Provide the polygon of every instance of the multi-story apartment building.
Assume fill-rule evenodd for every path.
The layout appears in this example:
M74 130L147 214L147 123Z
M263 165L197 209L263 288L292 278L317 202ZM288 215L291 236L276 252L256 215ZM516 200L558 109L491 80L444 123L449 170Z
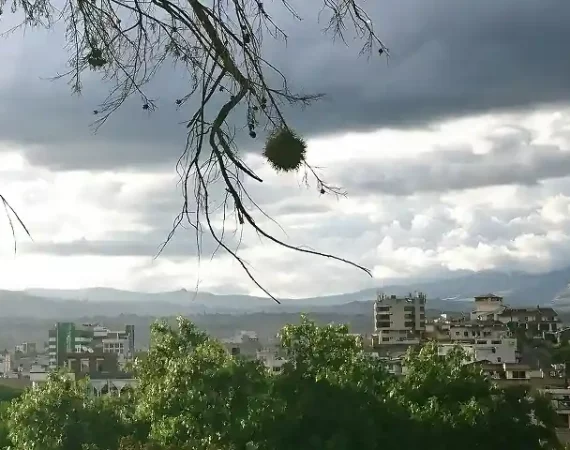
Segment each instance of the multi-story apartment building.
M101 326L96 326L93 328L94 342L94 348L102 349L103 353L113 353L119 355L119 357L129 359L133 358L135 350L135 342L134 325L126 325L124 331L113 331Z
M135 350L134 335L134 325L127 325L124 331L112 331L99 325L87 324L78 324L66 322L57 322L53 329L49 330L48 337L49 346L48 349L50 370L64 366L69 354L94 352L113 353L124 359L130 359L134 357Z
M474 320L488 322L500 322L504 324L509 324L517 328L526 330L529 334L537 336L544 336L545 333L554 333L560 328L560 321L556 312L551 307L516 308L510 307L504 303L502 297L491 294L482 295L474 298L475 309L471 312L471 319Z
M277 374L282 372L283 367L287 362L283 355L275 348L264 348L257 351L256 359L261 362L268 371L273 374Z
M374 328L376 333L380 336L379 342L389 342L393 339L397 339L407 337L411 335L418 336L425 331L426 327L425 311L426 297L422 292L404 297L400 297L393 295L379 294L374 304Z
M255 358L257 352L263 348L259 340L257 333L253 331L244 331L242 330L234 336L230 338L222 339L221 341L228 351L233 356L241 356L247 358Z
M13 371L12 370L12 363L13 363L11 354L7 351L5 351L0 353L0 376L3 377L7 377L7 373L8 374Z
M69 354L65 364L67 371L66 376L72 380L79 380L88 377L91 394L95 396L111 395L120 396L135 387L137 382L130 373L124 372L118 369L118 364L117 355L112 353L91 353L81 353ZM43 366L37 365L33 365L29 372L29 381L32 387L38 386L46 382L50 371Z
M510 338L511 333L507 325L499 322L473 322L459 322L451 323L448 329L449 341L456 342L474 343L477 341L486 341L482 343L493 343L488 341L498 341L504 339Z
M493 364L502 364L506 363L511 364L518 363L518 356L516 343L516 339L502 339L500 340L478 340L472 343L460 343L456 342L450 343L443 343L439 344L439 354L444 355L453 349L459 347L463 350L471 362L487 362Z
M490 314L501 312L505 307L503 301L503 297L490 293L484 295L474 296L474 308L471 314L471 320L478 320L483 317L486 321L486 317Z
M560 320L557 313L551 307L541 307L537 306L536 308L506 308L497 315L496 319L503 323L516 325L516 327L524 329L536 335L547 333L553 333L557 331L560 326Z
M92 329L69 322L58 322L48 333L48 342L49 368L53 369L64 366L67 354L81 352L88 348L93 339L93 334Z
M14 352L16 353L20 353L25 355L29 355L36 354L37 352L37 347L35 342L24 342L20 344L19 344L14 347Z

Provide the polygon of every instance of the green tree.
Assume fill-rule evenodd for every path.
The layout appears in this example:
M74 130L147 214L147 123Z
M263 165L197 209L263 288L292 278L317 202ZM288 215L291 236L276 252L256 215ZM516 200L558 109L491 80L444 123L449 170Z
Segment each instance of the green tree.
M413 431L406 428L407 422L405 412L388 395L390 385L395 381L380 362L362 353L361 345L354 335L350 335L345 325L329 325L320 327L303 316L300 325L287 325L280 334L281 344L288 360L282 374L273 378L271 397L275 400L275 405L271 415L266 415L263 428L265 449L329 449L342 450L346 449L407 448L411 442L407 437L414 435Z
M49 380L44 385L28 390L8 407L7 418L8 436L15 449L26 450L75 450L83 448L106 450L112 450L117 448L121 437L129 431L123 424L121 413L109 400L91 397L85 380L77 382L71 380L63 374L51 374Z
M163 323L154 325L152 331L152 344L148 356L134 367L140 383L138 391L137 419L149 424L149 440L164 445L190 446L196 449L243 447L249 442L253 441L262 416L267 412L269 378L261 364L231 357L220 343L210 338L185 319L179 319L177 331Z
M27 391L21 398L14 400L8 410L9 439L16 450L61 450L74 449L105 450L289 450L301 448L309 450L372 450L422 447L444 449L456 448L493 450L561 448L554 430L554 413L547 399L529 393L525 387L503 389L495 385L471 364L466 364L465 355L458 350L439 357L437 346L432 343L407 354L405 376L397 377L388 373L380 360L362 352L361 345L343 325L318 326L304 316L299 325L285 327L280 334L282 348L288 360L281 374L272 374L259 363L229 355L222 345L199 330L189 321L180 318L175 328L159 322L152 327L152 345L148 356L134 365L139 384L131 397L92 399L82 383L73 383L60 376L53 377L44 387Z
M555 431L556 417L547 400L537 395L531 396L528 387L520 386L502 388L491 382L473 364L465 364L466 356L459 348L443 357L439 356L436 343L430 343L417 350L411 351L406 358L406 374L394 387L393 394L408 409L411 419L416 423L425 442L440 442L440 448L455 448L457 438L461 440L462 448L469 449L542 448L546 444L550 449L560 446Z
M556 347L554 347L549 351L551 352L552 362L556 364L565 364L570 363L570 346L566 342Z
M9 436L9 430L7 420L8 422L8 410L10 402L4 401L0 403L0 449L6 449L11 446L11 442Z

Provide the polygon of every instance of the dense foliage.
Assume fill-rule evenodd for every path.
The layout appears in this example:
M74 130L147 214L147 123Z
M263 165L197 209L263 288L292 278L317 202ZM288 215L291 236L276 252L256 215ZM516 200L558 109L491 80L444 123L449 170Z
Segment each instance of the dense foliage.
M451 448L492 450L559 448L553 426L555 417L546 399L531 397L525 388L498 388L470 365L463 363L463 355L458 351L439 358L436 345L429 344L408 354L406 375L399 378L390 375L380 361L362 353L359 343L345 326L332 325L321 327L304 318L299 325L285 326L280 335L287 361L281 374L272 374L260 363L230 356L221 344L196 328L191 322L180 318L177 329L158 323L152 329L153 344L147 358L134 364L139 386L133 393L119 397L93 398L86 384L70 382L56 374L44 386L28 391L1 413L0 444L18 450L208 450L212 449L267 450L290 450L399 449L419 447L445 449Z
M8 386L4 386L0 385L0 403L4 402L8 402L14 399L19 397L22 393L22 389L13 388Z

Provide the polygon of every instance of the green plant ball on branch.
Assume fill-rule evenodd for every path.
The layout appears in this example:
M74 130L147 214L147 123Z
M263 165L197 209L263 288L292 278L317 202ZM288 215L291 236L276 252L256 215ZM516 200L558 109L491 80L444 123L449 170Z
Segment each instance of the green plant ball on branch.
M293 131L286 127L282 127L274 130L267 139L263 154L273 168L277 171L289 172L298 170L304 162L307 148L306 142Z

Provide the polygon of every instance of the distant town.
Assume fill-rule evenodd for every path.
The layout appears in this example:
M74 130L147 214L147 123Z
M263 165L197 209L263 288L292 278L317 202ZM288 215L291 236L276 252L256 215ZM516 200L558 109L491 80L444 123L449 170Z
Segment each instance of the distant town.
M443 314L434 318L426 318L427 296L421 291L402 296L379 293L370 314L370 333L354 334L366 354L384 361L389 371L397 376L406 373L405 356L408 349L428 341L436 341L441 355L457 347L462 348L469 358L468 364L476 364L493 381L502 385L523 384L550 395L559 419L559 428L570 431L570 389L567 376L567 364L570 360L570 327L564 325L555 310L549 307L517 308L508 306L502 297L491 293L474 297L470 313ZM136 358L144 358L147 348L135 348L135 325L127 324L120 330L113 330L100 323L59 322L46 332L46 340L42 346L32 342L24 342L0 353L0 385L16 389L36 386L44 382L51 371L64 370L74 379L88 378L94 396L119 395L135 386L136 382L130 370L131 364ZM260 360L271 373L279 373L286 361L279 348L277 336L267 341L260 340L256 332L243 330L232 337L221 340L229 353L234 356Z

